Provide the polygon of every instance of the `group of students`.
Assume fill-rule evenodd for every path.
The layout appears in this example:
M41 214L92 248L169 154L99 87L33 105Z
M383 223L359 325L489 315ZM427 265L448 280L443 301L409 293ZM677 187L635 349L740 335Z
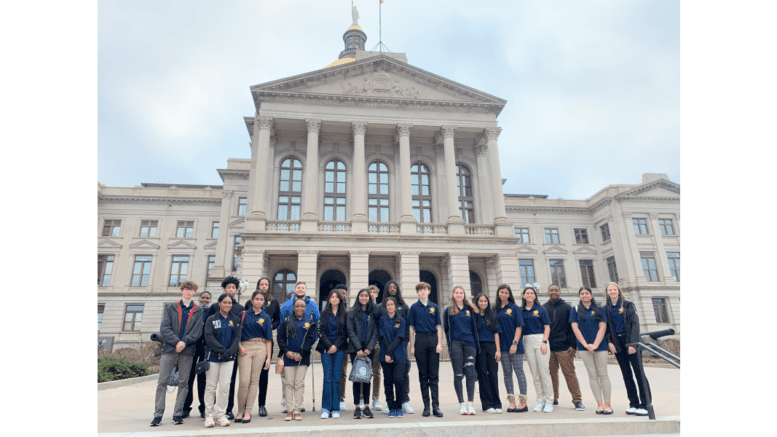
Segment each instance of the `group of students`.
M561 299L558 286L549 287L550 301L540 306L534 287L523 288L519 307L508 284L498 286L494 306L486 294L480 294L470 303L462 286L453 286L450 304L441 315L439 307L428 299L432 286L422 281L415 286L419 301L410 306L404 302L399 285L393 280L386 285L381 303L377 302L380 290L373 285L358 291L353 307L347 309L347 288L340 284L329 293L320 312L317 303L306 295L306 283L298 280L292 298L282 305L271 295L269 278L261 278L250 299L240 306L235 297L240 281L230 276L221 284L224 291L216 305L210 305L210 292L200 294L201 307L192 301L198 286L191 280L181 284L181 301L166 306L161 327L163 342L152 427L162 423L167 382L176 364L180 375L173 422L180 425L190 413L193 399L190 389L197 369L206 360L209 368L198 374L199 409L207 427L250 422L255 397L259 404L259 416L268 416L265 407L274 333L277 329L277 372L282 378L282 407L286 421L302 420L304 383L313 348L320 353L324 376L321 419L339 418L344 406L348 354L353 368L372 362L372 382L353 383L354 419L373 418L369 400L372 387L372 407L380 410L380 376L382 372L388 417L395 418L413 412L409 397L410 356L415 357L424 408L422 415L443 417L438 395L439 365L444 335L454 371L454 388L460 405L459 414L474 415L475 382L479 383L482 410L487 413L502 413L498 382L498 365L501 361L508 404L507 412L527 412L527 381L523 369L524 358L528 361L537 397L535 412L551 412L558 403L558 367L562 369L576 409L584 410L574 370L575 350L585 365L599 414L612 414L607 363L608 350L617 356L631 405L626 414L647 415L643 379L632 343L639 341L639 323L635 308L614 282L606 285L606 305L597 305L589 288L579 289L580 303L573 308ZM237 396L237 415L232 415L237 369L240 374ZM516 374L519 391L516 399L512 373ZM466 402L461 384L466 377Z

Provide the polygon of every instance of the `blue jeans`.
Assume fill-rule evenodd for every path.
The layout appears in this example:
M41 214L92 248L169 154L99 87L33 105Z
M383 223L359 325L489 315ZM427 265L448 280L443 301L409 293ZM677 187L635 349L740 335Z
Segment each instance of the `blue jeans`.
M321 353L321 359L323 368L324 378L322 400L322 411L326 410L330 412L341 410L339 401L340 393L340 376L342 365L345 355L345 351L339 350L335 354Z

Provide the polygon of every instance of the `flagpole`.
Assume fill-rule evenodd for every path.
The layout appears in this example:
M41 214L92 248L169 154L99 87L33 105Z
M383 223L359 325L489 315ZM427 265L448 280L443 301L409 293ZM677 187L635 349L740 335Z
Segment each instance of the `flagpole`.
M381 53L383 51L382 42L382 1L379 1L379 37L380 49Z

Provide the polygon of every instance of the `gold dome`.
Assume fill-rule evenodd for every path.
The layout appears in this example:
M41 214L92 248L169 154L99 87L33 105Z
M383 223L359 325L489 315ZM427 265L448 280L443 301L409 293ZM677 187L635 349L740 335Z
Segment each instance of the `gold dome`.
M341 65L355 61L355 58L347 57L336 60L335 62L334 62L326 66L325 68L333 67L336 66Z
M351 30L358 30L364 32L362 28L360 26L356 25L352 25L345 31L347 32Z

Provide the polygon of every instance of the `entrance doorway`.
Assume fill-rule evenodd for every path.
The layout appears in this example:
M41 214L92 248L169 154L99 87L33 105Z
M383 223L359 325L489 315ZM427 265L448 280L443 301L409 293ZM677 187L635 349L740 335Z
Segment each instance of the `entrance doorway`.
M429 271L425 270L420 270L420 281L430 284L431 292L430 290L429 300L439 306L438 299L437 280L433 274Z
M377 299L377 303L381 303L383 296L383 291L386 284L392 279L390 275L385 271L383 270L375 270L369 274L369 285L374 285L378 287L380 291Z
M324 307L324 303L329 294L334 287L340 284L346 284L346 278L344 274L337 270L328 270L322 274L320 281L318 304L320 311L323 311Z

